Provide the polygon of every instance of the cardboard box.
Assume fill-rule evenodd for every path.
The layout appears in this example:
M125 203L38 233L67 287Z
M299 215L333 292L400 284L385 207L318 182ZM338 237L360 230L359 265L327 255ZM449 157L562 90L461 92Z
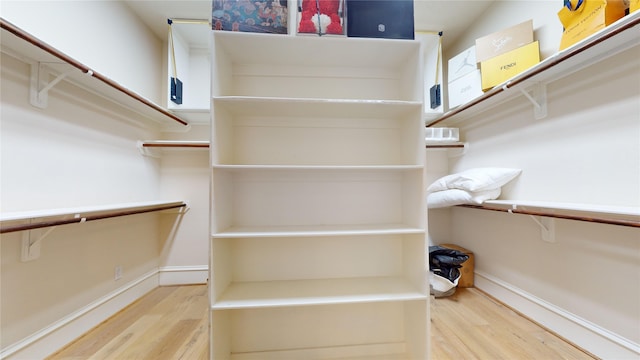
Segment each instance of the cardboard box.
M477 65L476 56L476 50L474 45L465 50L459 54L453 57L448 60L448 82L451 82L478 69Z
M443 244L439 246L451 249L457 250L470 257L462 265L460 269L461 275L457 286L461 288L467 288L474 287L474 275L475 261L473 252L466 249L457 245L451 244Z
M482 87L483 91L487 91L497 85L502 83L526 70L540 62L539 42L537 41L488 60L481 62L481 69Z
M468 102L483 94L481 80L481 75L480 70L476 69L471 72L453 81L448 83L448 98L449 108L452 109Z
M476 56L477 62L481 62L508 52L533 42L533 24L532 19L519 24L488 35L480 38L476 40Z
M564 30L561 39L559 50L562 50L580 41L601 30L607 26L625 16L626 6L623 0L583 0L581 6L576 9L571 10L565 6L558 12L558 17L563 26ZM572 6L577 6L578 2L571 1Z

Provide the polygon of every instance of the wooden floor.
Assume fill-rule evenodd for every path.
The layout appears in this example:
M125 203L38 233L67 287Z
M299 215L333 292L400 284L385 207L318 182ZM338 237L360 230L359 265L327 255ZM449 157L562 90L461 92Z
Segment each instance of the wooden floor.
M156 360L193 359L206 359L208 355L208 336L207 293L205 285L159 287L47 359L51 360L118 359L152 359ZM450 297L431 300L431 359L442 360L481 359L594 359L592 357L517 314L474 288L461 289Z

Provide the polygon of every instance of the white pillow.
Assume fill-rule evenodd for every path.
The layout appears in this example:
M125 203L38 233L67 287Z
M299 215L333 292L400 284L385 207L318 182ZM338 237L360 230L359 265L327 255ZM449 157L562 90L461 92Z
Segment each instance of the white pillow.
M466 204L480 205L485 201L495 199L499 197L501 193L501 188L477 192L470 192L459 189L450 189L442 191L438 191L430 194L427 197L427 207L431 209Z
M429 193L451 189L459 189L473 192L491 190L500 188L520 174L522 170L511 168L485 167L487 168L474 168L458 173L445 176L437 180L427 188L427 192Z

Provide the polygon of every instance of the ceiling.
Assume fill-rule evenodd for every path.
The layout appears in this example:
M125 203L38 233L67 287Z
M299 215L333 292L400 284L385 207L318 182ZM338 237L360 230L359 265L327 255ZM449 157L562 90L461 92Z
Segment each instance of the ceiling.
M415 22L415 31L443 31L443 45L446 49L448 44L452 44L487 7L496 0L415 0L414 4ZM167 19L199 19L208 20L211 15L211 0L123 0L160 39L166 40L167 34Z

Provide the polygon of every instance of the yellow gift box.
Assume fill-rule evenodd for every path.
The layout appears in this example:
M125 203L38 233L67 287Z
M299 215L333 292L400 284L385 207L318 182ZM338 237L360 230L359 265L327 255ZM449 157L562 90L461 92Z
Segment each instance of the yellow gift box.
M626 15L625 14L626 6L623 0L568 0L566 4L558 13L558 17L564 28L559 49L562 50L584 39L614 22Z
M482 90L486 91L497 85L502 83L526 70L540 62L539 42L535 41L529 44L503 54L489 59L485 61L481 62L481 74Z
M629 9L629 13L630 13L639 9L640 9L640 0L631 0L630 2Z

